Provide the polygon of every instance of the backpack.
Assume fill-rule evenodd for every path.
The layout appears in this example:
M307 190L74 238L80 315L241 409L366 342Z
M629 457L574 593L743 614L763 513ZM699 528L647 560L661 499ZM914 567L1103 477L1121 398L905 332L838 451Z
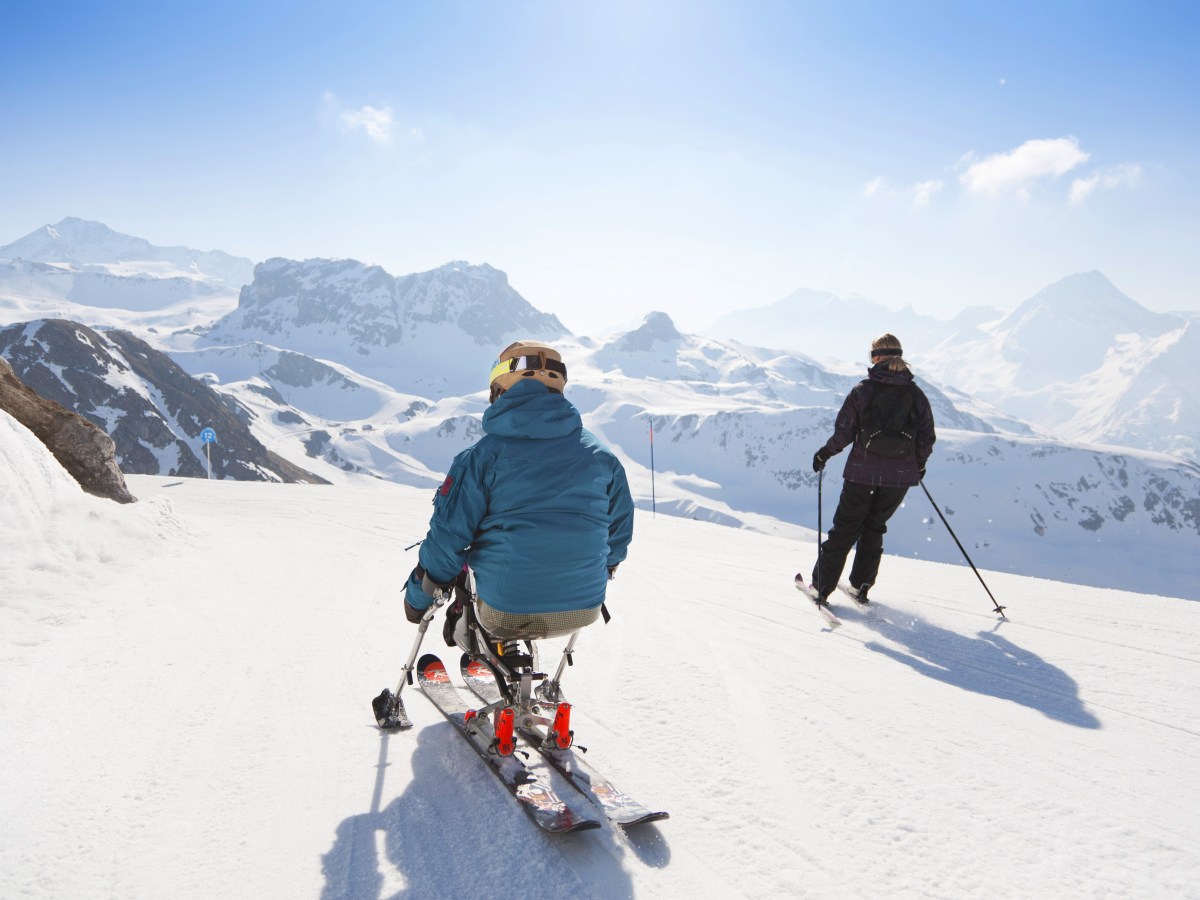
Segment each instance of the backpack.
M881 384L876 382L865 382L870 395L860 421L858 440L865 452L873 456L890 459L907 459L915 456L915 433L916 413L915 386L910 384L900 385Z

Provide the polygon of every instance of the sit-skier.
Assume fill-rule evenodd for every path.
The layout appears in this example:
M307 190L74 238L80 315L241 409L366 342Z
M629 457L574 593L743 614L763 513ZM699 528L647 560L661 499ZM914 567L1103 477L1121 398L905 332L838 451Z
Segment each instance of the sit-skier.
M462 618L473 616L492 642L491 650L497 657L518 652L515 642L567 635L598 620L609 580L626 555L632 537L634 508L623 467L615 455L582 425L580 413L563 394L568 374L559 352L541 342L519 341L504 349L493 366L490 378L490 404L482 419L485 436L455 458L445 479L434 495L434 511L416 565L406 585L405 613L410 622L418 623L433 601L434 590L464 583L465 566L474 574L474 604ZM468 631L460 623L456 635L460 647L472 653Z

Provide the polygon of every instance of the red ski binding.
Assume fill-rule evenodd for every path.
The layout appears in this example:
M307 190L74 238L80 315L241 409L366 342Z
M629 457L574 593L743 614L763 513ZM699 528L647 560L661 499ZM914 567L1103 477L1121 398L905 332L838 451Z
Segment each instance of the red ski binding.
M512 708L506 708L496 713L495 732L495 751L502 756L511 756L515 749L514 726L514 713Z
M557 707L554 721L547 737L558 749L563 750L569 749L573 742L573 733L570 729L570 720L571 704L566 702L560 702Z

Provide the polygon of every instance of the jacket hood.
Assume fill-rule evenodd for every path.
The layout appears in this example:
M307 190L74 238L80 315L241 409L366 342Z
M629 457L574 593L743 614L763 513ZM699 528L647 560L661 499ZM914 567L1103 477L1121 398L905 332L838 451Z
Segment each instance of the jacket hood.
M894 372L888 369L888 363L884 361L873 366L868 371L868 377L870 381L880 383L897 385L908 384L914 381L913 373L909 370Z
M582 426L580 412L561 394L553 392L536 380L526 379L514 385L492 403L484 413L482 422L484 433L501 437L525 439L548 439L564 437L580 430Z

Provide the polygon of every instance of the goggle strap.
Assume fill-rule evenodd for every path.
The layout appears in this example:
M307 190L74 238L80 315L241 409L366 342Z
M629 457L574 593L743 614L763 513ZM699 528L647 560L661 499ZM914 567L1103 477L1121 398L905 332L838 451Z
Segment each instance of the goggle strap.
M546 358L543 353L536 356L525 355L504 360L495 365L491 372L489 383L502 375L518 371L531 370L545 370L559 373L566 381L567 371L565 364L559 361Z

